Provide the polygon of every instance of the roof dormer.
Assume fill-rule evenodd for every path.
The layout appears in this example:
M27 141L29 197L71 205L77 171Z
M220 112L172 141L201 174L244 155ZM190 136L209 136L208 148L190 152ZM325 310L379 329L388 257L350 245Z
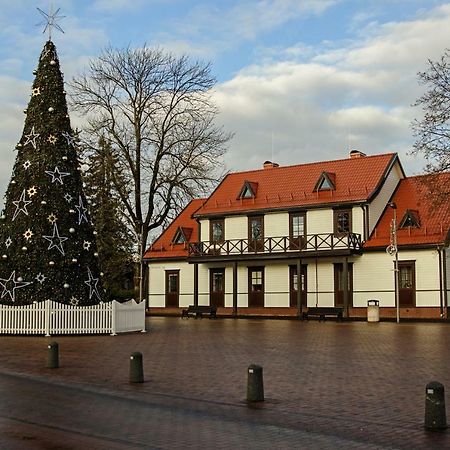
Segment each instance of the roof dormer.
M416 228L420 228L420 222L419 215L418 211L414 210L407 209L399 225L399 228L405 228L409 227Z
M184 244L188 242L191 236L192 232L192 228L182 227L178 227L173 238L172 243L175 244Z
M325 172L324 170L320 176L314 188L315 193L316 192L321 191L331 191L335 190L336 186L335 181L335 173L329 172Z
M257 191L258 187L258 183L252 182L245 180L243 185L237 198L240 199L247 199L256 198Z

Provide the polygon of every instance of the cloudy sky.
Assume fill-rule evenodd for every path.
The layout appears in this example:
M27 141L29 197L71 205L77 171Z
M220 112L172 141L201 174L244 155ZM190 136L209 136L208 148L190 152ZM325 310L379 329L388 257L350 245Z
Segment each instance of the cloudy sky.
M214 94L221 111L218 122L235 134L226 157L227 169L236 170L259 168L264 160L273 160L283 165L347 157L349 149L358 149L370 154L398 151L407 174L419 174L424 164L423 159L409 155L414 139L409 125L422 112L411 106L424 89L417 81L417 72L426 69L428 59L437 60L450 45L450 2L434 0L86 0L60 0L54 3L65 17L60 23L66 33L53 32L53 40L57 46L66 81L82 70L85 64L109 44L115 47L158 45L177 53L186 53L197 59L211 61L218 81ZM28 102L34 69L47 36L42 34L43 26L36 26L42 19L35 7L49 11L49 1L21 0L0 0L0 192L4 193L11 174L14 155L13 148L21 136L24 118L23 111ZM72 122L79 127L81 121L72 114Z

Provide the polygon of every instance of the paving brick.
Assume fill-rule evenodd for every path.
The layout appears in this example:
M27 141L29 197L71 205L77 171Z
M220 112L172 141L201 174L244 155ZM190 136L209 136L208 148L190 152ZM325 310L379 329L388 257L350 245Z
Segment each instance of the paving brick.
M394 323L336 322L242 319L210 319L147 318L148 332L114 336L1 337L2 351L0 358L0 389L3 400L0 410L0 418L8 427L10 441L28 448L46 436L47 442L67 434L66 448L257 448L436 449L450 448L450 432L430 433L423 430L425 385L434 379L446 385L447 406L450 386L449 325L436 323ZM252 363L263 365L266 401L251 408L245 404L247 367ZM135 350L143 353L145 384L128 383L129 357ZM45 368L47 347L49 341L58 341L60 351L60 369ZM32 438L19 440L21 434Z

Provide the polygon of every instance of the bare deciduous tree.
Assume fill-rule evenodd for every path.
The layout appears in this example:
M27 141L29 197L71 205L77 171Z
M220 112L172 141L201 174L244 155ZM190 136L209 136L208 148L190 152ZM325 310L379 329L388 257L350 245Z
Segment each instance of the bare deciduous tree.
M415 106L421 106L423 111L423 116L421 120L415 120L412 125L416 141L414 145L414 153L420 153L424 155L427 160L426 171L433 173L450 170L450 51L446 50L443 56L436 62L428 60L428 71L418 73L419 81L428 88L425 93L416 101Z
M105 139L114 153L116 164L115 172L121 176L111 178L125 208L127 219L140 239L141 256L147 244L149 233L164 224L194 196L208 192L223 174L222 158L226 144L231 135L214 124L218 111L211 98L211 91L215 83L211 73L210 65L192 61L186 56L177 57L160 49L145 47L137 49L127 48L123 50L106 49L97 60L91 61L89 67L82 75L75 77L70 85L72 92L71 98L75 108L86 114L88 122L87 133L90 149L95 152L100 139Z

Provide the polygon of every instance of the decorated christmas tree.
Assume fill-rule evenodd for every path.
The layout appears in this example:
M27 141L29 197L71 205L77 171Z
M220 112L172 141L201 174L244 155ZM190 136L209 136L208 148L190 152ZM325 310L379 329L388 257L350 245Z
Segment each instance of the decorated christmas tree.
M0 304L21 305L48 300L79 306L92 305L102 301L102 292L94 232L87 209L76 146L76 136L71 127L64 90L64 83L55 46L49 39L41 53L28 107L22 137L16 147L17 153L11 179L5 197L5 205L0 224Z

